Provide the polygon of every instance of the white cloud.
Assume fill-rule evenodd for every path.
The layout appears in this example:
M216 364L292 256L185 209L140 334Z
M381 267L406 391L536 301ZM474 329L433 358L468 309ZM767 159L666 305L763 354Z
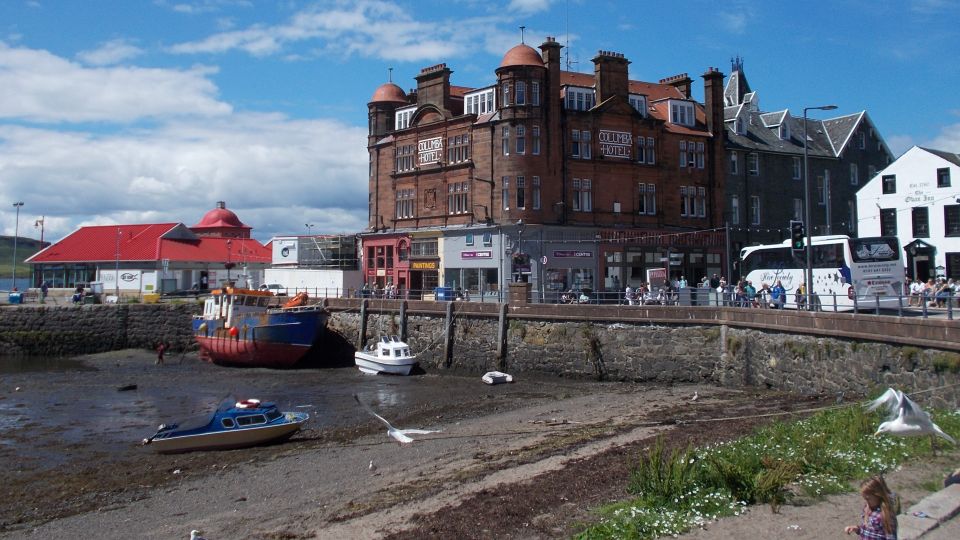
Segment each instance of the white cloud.
M87 64L98 66L103 66L116 64L143 54L143 50L135 46L123 39L117 39L106 42L96 49L88 51L82 51L77 54L77 58Z
M956 153L960 153L960 123L944 126L938 135L930 141L920 144L925 147Z
M886 138L887 144L894 156L898 157L908 150L916 144L912 136L908 135L893 135Z
M227 8L239 6L252 7L251 1L243 0L201 0L172 2L167 0L155 0L155 4L167 7L176 12L191 15L195 15L220 11Z
M0 200L25 200L25 213L52 216L47 223L47 238L60 238L80 224L103 223L183 222L192 226L221 199L261 238L275 234L300 233L305 218L316 225L315 232L354 232L367 227L366 130L327 120L293 120L277 114L237 114L211 120L175 120L150 131L135 130L107 135L84 132L63 132L22 126L0 125L0 172L5 180L0 187ZM3 219L4 228L12 232L14 219ZM75 219L56 219L63 216L83 216Z
M170 46L167 51L178 54L218 54L238 49L258 58L283 53L285 49L299 42L318 42L314 54L331 55L357 55L388 60L413 61L447 59L468 54L475 41L486 41L489 33L500 23L505 22L505 17L481 17L423 22L414 20L407 11L391 3L374 0L345 4L325 9L315 6L296 13L286 23L272 26L260 25L216 33L204 39ZM290 55L285 53L284 58L303 59L303 54ZM517 38L515 33L511 40L515 45Z
M728 31L735 34L742 34L746 29L748 19L746 14L741 12L735 13L728 13L720 13L719 17L722 25Z
M39 122L131 122L139 119L186 115L219 116L231 112L230 105L216 99L217 88L207 77L216 71L208 67L197 67L187 70L156 69L133 67L114 67L88 68L41 50L10 47L0 41L0 89L0 119L16 119Z
M511 0L507 8L508 11L516 11L522 14L531 14L548 10L552 0Z

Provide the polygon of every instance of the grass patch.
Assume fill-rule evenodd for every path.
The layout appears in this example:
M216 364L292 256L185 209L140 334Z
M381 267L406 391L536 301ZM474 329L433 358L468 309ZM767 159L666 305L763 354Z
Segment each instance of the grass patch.
M640 456L632 473L628 489L632 499L602 507L599 511L600 521L579 533L578 539L649 539L678 534L728 515L737 515L750 504L770 504L774 511L797 493L818 499L830 494L849 491L851 480L890 470L908 459L931 452L929 437L912 438L874 437L873 432L883 419L879 412L867 413L859 406L819 412L808 419L790 423L776 423L757 430L753 435L734 441L692 449L665 451L660 438L651 450ZM960 435L960 412L933 411L932 416L942 429L955 437Z

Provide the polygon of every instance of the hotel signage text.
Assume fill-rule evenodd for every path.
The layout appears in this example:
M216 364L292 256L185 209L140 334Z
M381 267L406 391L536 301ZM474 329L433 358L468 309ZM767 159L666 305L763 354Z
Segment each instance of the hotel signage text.
M443 156L443 137L433 137L435 138L426 139L418 141L418 147L419 163L424 164L433 163L441 161Z
M632 153L632 137L631 133L627 132L600 130L598 136L601 156L610 157L631 159Z
M479 251L461 251L461 259L488 259L492 258L492 250L483 250Z

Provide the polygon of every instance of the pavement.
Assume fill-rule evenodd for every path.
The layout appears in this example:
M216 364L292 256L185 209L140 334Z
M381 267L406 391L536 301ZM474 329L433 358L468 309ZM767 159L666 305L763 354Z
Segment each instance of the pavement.
M953 484L937 492L931 494L909 508L898 517L898 539L903 540L911 540L921 538L925 540L957 540L960 536L960 519L955 519L960 512L960 484Z

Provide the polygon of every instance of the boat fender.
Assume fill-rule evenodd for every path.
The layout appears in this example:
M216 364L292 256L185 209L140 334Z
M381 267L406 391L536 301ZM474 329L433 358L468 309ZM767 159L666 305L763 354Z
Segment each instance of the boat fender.
M236 408L257 408L261 404L260 400L256 399L245 399L236 403Z
M236 326L229 328L229 335L232 337L237 337L239 333L239 331Z
M198 327L198 332L204 334L206 334L207 330L207 325L204 321L204 323L201 323Z

